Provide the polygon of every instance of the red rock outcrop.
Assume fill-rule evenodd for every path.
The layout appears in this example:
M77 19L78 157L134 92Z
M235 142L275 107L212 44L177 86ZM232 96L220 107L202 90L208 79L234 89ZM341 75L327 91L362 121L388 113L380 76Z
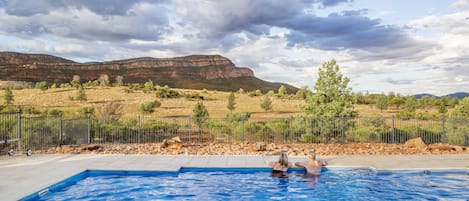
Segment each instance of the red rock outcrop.
M80 63L54 56L41 54L26 54L11 52L0 52L0 80L7 81L24 81L31 82L46 81L52 83L67 83L71 81L74 75L79 75L82 81L95 80L105 73L109 78L113 82L117 76L123 76L125 83L141 83L151 80L156 83L162 85L167 84L173 87L188 88L203 88L221 90L237 90L242 87L246 90L261 89L278 89L281 83L272 83L263 81L255 78L252 69L237 67L227 58L217 55L195 55L182 57L168 58L138 58L105 62L96 62ZM286 85L290 91L295 91L294 87ZM219 85L226 81L231 83Z

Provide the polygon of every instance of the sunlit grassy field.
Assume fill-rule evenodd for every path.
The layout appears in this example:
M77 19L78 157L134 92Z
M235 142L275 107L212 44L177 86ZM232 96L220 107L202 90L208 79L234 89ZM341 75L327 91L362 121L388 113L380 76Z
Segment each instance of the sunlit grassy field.
M161 102L161 107L155 109L155 113L149 114L154 117L189 117L192 113L192 109L199 100L191 100L184 97L163 99L156 97L154 92L146 93L140 90L135 90L131 93L127 93L129 87L95 87L86 89L87 101L81 101L71 100L71 97L76 97L78 90L73 88L59 88L42 91L38 89L29 89L13 90L14 98L14 106L20 106L23 108L34 108L39 111L55 109L63 111L65 116L74 116L80 108L91 106L97 108L102 107L105 103L118 102L123 106L123 115L129 117L143 114L139 109L141 104L147 102L157 100ZM301 115L303 114L301 106L305 104L305 100L296 99L280 98L273 96L269 97L272 100L273 110L266 112L260 106L263 96L251 97L244 93L235 93L236 103L234 113L243 112L250 112L252 118L275 118ZM229 92L215 91L209 91L182 89L175 89L182 94L193 94L197 93L205 98L203 102L212 118L222 118L231 112L227 108ZM379 115L388 116L393 115L398 111L392 108L383 111L367 105L354 105L361 116ZM0 104L5 104L2 97ZM436 109L430 109L431 112Z
M77 93L77 89L67 88L48 89L44 92L38 89L31 89L13 90L15 106L20 106L24 108L33 107L38 110L53 109L57 109L64 112L64 114L73 116L80 108L92 106L96 108L101 107L103 104L111 102L119 102L123 107L124 116L128 116L143 115L139 110L141 103L157 100L161 102L161 107L155 109L151 116L158 117L186 117L190 116L195 105L199 100L191 100L184 97L163 99L156 97L154 92L146 93L140 90L129 93L126 92L127 87L96 87L86 89L87 101L82 101L71 100L70 97L76 97ZM301 107L304 103L304 100L290 99L283 99L271 96L273 110L265 112L260 106L263 97L250 97L246 94L235 93L236 103L234 112L250 112L252 118L272 118L298 115L302 114ZM205 98L203 102L212 118L219 118L226 117L230 112L227 107L229 92L176 89L182 94L192 94L197 93ZM1 103L3 104L4 100L2 98Z

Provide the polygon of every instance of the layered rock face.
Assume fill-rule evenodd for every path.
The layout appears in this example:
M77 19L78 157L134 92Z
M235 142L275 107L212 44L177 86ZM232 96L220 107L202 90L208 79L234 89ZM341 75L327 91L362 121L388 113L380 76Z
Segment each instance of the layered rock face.
M246 77L254 77L253 71L248 68L241 68L237 67L228 59L218 55L197 55L182 57L158 59L156 58L141 58L104 62L79 63L65 59L48 55L32 54L25 54L9 52L0 52L0 80L17 81L28 81L32 82L45 81L56 83L63 83L70 82L74 75L79 75L82 80L95 80L104 74L108 75L111 81L118 76L124 76L124 82L135 83L141 83L150 80L158 82L158 80L178 79L209 80Z

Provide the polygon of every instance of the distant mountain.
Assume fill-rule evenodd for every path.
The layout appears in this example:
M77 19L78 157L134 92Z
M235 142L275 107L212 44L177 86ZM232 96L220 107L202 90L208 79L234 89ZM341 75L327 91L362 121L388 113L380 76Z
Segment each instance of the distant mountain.
M426 96L431 97L435 97L439 98L440 97L431 94L425 93L421 93L423 94L418 94L412 95L417 99L419 99Z
M456 97L460 99L467 97L469 97L469 93L465 92L457 92L455 93L454 93L446 95L446 96L455 97Z
M461 99L467 97L469 97L469 93L465 92L455 92L457 93L453 93L442 96L436 96L432 94L424 93L412 95L417 99L419 99L426 96L430 97L434 97L439 98L447 96L451 97L455 97Z
M287 84L269 82L256 78L252 70L246 67L237 67L228 59L219 55L193 55L181 57L167 58L151 58L147 57L113 61L81 63L66 59L50 55L42 54L27 54L12 52L0 52L0 81L18 81L33 82L46 81L50 83L67 83L71 81L75 75L80 76L82 83L91 80L96 80L105 74L112 83L118 76L123 78L124 83L143 83L151 80L155 83L161 85L169 85L170 87L192 89L202 89L228 91L237 91L241 88L247 91L250 91L259 89L266 93L269 90L276 90L283 84L291 94L296 92L297 88Z

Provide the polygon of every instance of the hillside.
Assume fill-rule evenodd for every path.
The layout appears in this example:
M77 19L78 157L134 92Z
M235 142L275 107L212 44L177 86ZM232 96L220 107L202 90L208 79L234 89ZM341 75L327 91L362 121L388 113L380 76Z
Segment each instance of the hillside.
M1 81L20 81L33 82L46 81L52 83L67 83L72 80L73 76L78 75L82 81L96 80L103 75L107 75L110 81L114 82L118 76L122 76L125 83L143 83L150 80L160 85L168 85L176 88L199 89L230 91L236 91L240 88L249 91L259 89L265 92L269 90L276 90L283 84L289 92L294 92L298 89L286 84L269 82L256 78L252 70L245 67L237 67L227 58L217 55L195 55L182 57L168 58L151 58L147 57L113 61L81 63L54 56L42 54L26 54L11 52L0 52L0 77Z

